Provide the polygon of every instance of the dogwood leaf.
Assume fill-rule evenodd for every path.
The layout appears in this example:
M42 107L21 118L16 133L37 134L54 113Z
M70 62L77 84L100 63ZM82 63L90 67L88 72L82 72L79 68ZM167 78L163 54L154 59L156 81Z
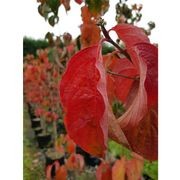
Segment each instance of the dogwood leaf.
M107 106L108 102L106 88L106 82L105 71L102 62L101 49L101 45L96 45L82 50L72 57L69 62L66 70L61 80L60 85L60 94L61 102L64 108L65 112L65 124L67 131L69 135L74 141L78 145L83 149L89 153L95 156L103 157L107 146L108 127L107 124L107 115L108 111Z
M117 34L119 38L120 39L124 42L126 47L127 47L127 49L131 48L132 46L138 43L145 43L143 42L149 43L149 39L148 37L142 29L136 26L129 24L120 24L115 26L110 30L114 30Z
M157 48L151 44L145 43L139 43L129 50L131 57L139 72L140 79L139 82L135 82L130 91L129 96L128 102L129 106L126 112L118 119L120 126L123 130L127 138L130 145L135 152L150 160L157 160L157 152L158 144L157 146L158 132L157 123L158 119L157 112L157 90L158 92L157 80L158 76L157 71L157 58L158 60L157 52Z

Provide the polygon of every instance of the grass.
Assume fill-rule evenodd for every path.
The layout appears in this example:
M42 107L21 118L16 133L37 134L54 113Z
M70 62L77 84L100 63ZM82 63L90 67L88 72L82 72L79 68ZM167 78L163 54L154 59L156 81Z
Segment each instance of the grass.
M24 108L24 129L23 136L24 134L23 141L23 179L26 180L44 180L45 178L44 163L42 157L42 152L39 151L36 147L36 145L31 127L30 120L28 115L27 108Z

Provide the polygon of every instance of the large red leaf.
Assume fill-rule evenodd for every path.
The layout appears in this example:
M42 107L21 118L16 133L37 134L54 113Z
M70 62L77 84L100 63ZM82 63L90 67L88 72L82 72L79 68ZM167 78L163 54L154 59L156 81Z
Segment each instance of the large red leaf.
M116 32L119 38L120 39L124 42L128 50L130 48L134 45L138 43L149 43L149 40L147 36L142 29L133 25L129 24L121 24L114 26L111 30L117 31Z
M77 144L83 149L89 153L100 157L104 156L107 144L108 127L107 124L107 116L108 111L107 106L108 102L106 90L106 82L105 71L102 62L101 50L101 46L96 45L85 49L81 51L71 58L69 62L65 73L64 74L60 83L60 94L61 102L64 108L65 112L65 123L67 131L69 135L74 141Z
M149 39L141 29L132 25L125 24L121 24L116 26L111 29L115 30L119 37L125 44L133 62L140 76L140 80L139 84L135 82L130 92L126 103L129 107L125 114L119 118L120 125L124 132L133 150L138 153L142 155L146 158L150 160L157 160L157 152L158 144L157 146L158 134L158 118L157 114L158 98L158 52L157 48L149 43Z
M127 129L133 128L137 126L142 118L143 118L147 111L147 96L146 91L144 86L145 78L146 80L147 67L146 63L142 61L140 61L139 60L139 59L134 59L133 57L133 62L136 60L140 62L139 63L139 65L138 69L140 78L139 82L135 81L133 85L133 90L129 93L134 95L132 96L131 94L131 100L129 100L131 104L124 114L119 118L119 122L120 122L122 128Z
M158 77L157 70L157 61L158 63L157 48L151 44L145 43L141 43L134 46L134 47L128 50L130 54L133 62L136 66L138 70L140 75L140 79L139 83L135 82L129 94L128 102L129 106L126 112L118 119L120 126L123 130L130 144L132 149L137 153L150 160L157 160L157 150L158 146L157 142L158 138L158 130L157 123L158 119L157 112L157 87L158 89L157 81Z

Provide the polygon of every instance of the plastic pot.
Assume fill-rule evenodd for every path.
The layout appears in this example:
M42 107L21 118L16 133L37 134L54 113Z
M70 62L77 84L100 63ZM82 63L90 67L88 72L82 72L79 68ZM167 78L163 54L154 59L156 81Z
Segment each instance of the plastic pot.
M31 120L31 126L32 128L36 128L41 126L41 122L40 118L35 118Z
M84 158L86 165L90 166L94 166L93 167L97 165L100 165L101 161L100 159L90 155L90 154L85 151L78 146L76 146L76 153L78 154L82 154L80 155L84 156Z
M50 145L51 139L51 135L49 134L41 134L43 133L37 135L37 139L39 147L39 148L44 149L42 148L46 148Z
M40 127L35 127L37 128L33 128L34 132L36 136L41 133L42 133L43 129Z
M46 165L47 166L52 164L56 161L57 161L61 164L59 165L63 165L64 163L64 159L65 159L64 155L60 153L55 151L56 150L50 149L45 153Z
M36 117L34 113L34 111L31 105L32 104L27 103L28 111L30 118L31 119L37 118Z

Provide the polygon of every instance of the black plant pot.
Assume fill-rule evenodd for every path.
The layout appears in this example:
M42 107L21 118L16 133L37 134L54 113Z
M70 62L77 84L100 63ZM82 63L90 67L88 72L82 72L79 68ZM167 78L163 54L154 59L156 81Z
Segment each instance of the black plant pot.
M30 120L31 119L37 118L36 117L34 113L34 111L31 105L32 104L27 103L29 116L30 116Z
M43 129L41 127L32 128L34 129L34 132L36 136L41 133L42 133Z
M94 166L93 167L100 164L101 162L101 160L100 159L90 155L90 154L85 151L78 146L76 146L76 153L78 154L82 154L80 155L84 156L84 158L86 165L90 166Z
M64 159L65 159L64 155L57 152L49 152L51 153L47 152L45 154L46 162L46 166L53 164L56 160L57 161L61 164L59 165L63 165L64 163Z
M37 135L37 139L39 147L39 148L44 149L42 148L46 148L50 145L51 139L51 135L49 134L41 134L43 133Z
M32 128L36 128L41 126L41 122L40 118L34 118L36 119L32 119L31 122L31 126Z
M57 133L60 134L66 134L66 130L64 125L62 121L60 122L58 122L57 125Z
M29 112L30 119L32 119L36 118L35 114L31 112L32 113Z

